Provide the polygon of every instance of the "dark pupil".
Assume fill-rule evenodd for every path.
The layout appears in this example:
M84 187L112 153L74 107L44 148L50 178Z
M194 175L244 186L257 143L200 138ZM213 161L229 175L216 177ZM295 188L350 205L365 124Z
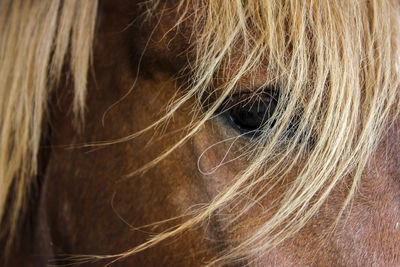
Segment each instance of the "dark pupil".
M277 104L277 100L272 96L267 95L263 96L259 96L256 101L250 101L250 103L242 104L238 104L232 107L230 113L230 118L233 124L243 133L249 132L249 134L253 134L257 135L261 129L272 116L276 108Z

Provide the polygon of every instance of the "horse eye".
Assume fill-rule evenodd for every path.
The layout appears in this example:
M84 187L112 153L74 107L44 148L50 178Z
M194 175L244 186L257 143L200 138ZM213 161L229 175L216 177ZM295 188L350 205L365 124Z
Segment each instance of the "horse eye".
M230 124L242 134L249 137L254 138L259 136L262 132L263 128L271 118L276 109L278 102L278 98L276 93L261 93L254 96L249 99L249 95L245 95L245 99L241 96L233 96L230 103L232 104L228 105L227 113ZM272 127L275 122L270 122Z

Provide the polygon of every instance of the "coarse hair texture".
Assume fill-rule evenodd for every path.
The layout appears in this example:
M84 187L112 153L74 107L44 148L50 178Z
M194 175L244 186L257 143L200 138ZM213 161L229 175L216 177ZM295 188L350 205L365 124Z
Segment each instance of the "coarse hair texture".
M26 213L28 198L36 184L36 176L38 169L38 157L42 126L43 122L48 118L47 109L52 89L59 82L66 55L68 55L68 69L73 77L74 89L73 109L76 116L82 118L85 101L87 75L89 68L89 60L92 47L97 10L98 1L26 0L1 0L0 5L0 134L0 239L7 239L6 245L8 249L16 233L20 220L21 215Z
M176 25L177 31L180 23L192 22L193 31L192 44L188 52L194 55L190 64L190 84L184 94L174 102L164 117L141 131L117 140L94 144L105 145L129 140L169 119L181 105L194 98L198 100L196 119L188 123L188 131L185 137L164 153L129 176L142 172L154 166L194 135L236 89L241 78L267 68L269 75L260 89L272 87L279 90L279 101L277 109L259 137L250 140L252 157L247 168L237 175L231 184L210 203L200 209L188 220L167 231L151 237L147 242L120 254L112 255L80 257L82 261L93 259L120 259L134 254L179 234L204 221L244 195L252 195L254 202L249 202L237 212L236 218L241 216L257 202L263 198L296 167L297 176L278 200L276 210L242 243L224 252L209 264L221 264L256 255L277 245L303 227L312 216L316 214L333 189L346 178L351 177L348 192L338 219L357 191L363 169L386 128L398 114L400 106L399 97L399 2L392 0L282 1L274 0L234 1L230 0L210 1L196 1L196 6L186 0L181 0L176 12L180 13ZM0 3L0 100L1 139L0 150L0 212L2 228L13 238L36 173L42 123L52 88L56 85L68 54L68 68L74 78L74 110L78 115L84 108L87 76L98 1L71 1L49 0L37 1L7 0ZM208 94L211 87L219 95L205 111L200 103ZM216 85L214 76L222 71L230 78L221 85ZM148 1L148 14L152 14L161 1ZM296 132L288 133L296 117Z

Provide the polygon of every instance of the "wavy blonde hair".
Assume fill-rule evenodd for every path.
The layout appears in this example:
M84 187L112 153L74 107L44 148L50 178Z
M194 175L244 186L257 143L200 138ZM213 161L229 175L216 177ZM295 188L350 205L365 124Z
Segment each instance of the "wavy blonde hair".
M189 52L195 55L190 65L191 81L184 95L175 101L165 116L144 130L126 137L92 145L106 145L131 139L167 120L182 104L195 98L201 102L212 87L220 94L205 112L198 104L195 121L188 123L188 135L153 161L129 175L133 175L154 166L194 135L207 120L211 119L226 98L234 92L240 79L266 68L271 74L262 87L273 86L281 91L278 106L268 126L258 139L251 140L254 154L247 168L235 177L234 181L209 204L195 213L190 219L174 228L153 237L146 242L124 253L93 257L99 259L123 258L139 252L202 222L242 195L252 194L256 201L265 198L273 187L278 183L296 166L298 175L284 193L274 214L266 219L252 235L237 246L225 252L212 263L225 262L249 256L270 249L298 231L318 210L338 183L351 174L352 179L342 212L354 195L369 157L374 151L386 126L397 116L400 108L399 95L399 2L394 0L282 1L274 0L234 1L230 0L200 1L198 5L189 5L189 1L181 0L177 10L180 15L176 27L190 16L195 38ZM0 149L0 209L1 223L12 238L15 234L17 222L24 209L27 197L35 179L42 124L51 90L56 85L63 66L67 65L74 79L74 110L77 115L84 109L87 76L98 1L63 1L57 0L29 1L7 1L0 3L0 50L0 99L1 140ZM230 79L222 85L215 86L213 76L226 69ZM287 132L295 116L299 117L295 133L289 136ZM150 1L148 10L150 15L160 1ZM236 215L243 215L253 204L248 202ZM230 69L234 54L239 67ZM259 190L266 182L269 187Z

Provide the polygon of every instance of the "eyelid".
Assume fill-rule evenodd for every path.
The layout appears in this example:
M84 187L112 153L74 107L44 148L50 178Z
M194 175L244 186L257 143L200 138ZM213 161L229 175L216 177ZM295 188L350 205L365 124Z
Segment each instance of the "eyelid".
M279 97L279 92L276 90L261 90L259 91L244 91L233 94L224 100L222 105L218 109L215 114L215 116L222 116L229 123L230 127L234 128L237 132L246 137L250 137L250 139L257 138L261 133L262 129L265 125L266 121L270 120L272 115L275 111ZM260 118L256 118L260 115L254 115L254 109L254 105L268 107L264 109L269 115L262 118L259 124L257 123ZM244 114L253 114L247 119L243 119ZM271 106L273 111L269 112Z
M217 109L216 113L218 114L223 113L227 111L235 106L240 104L244 102L245 101L249 102L249 103L256 97L264 96L271 97L276 101L278 102L279 98L279 91L273 88L269 88L271 89L266 89L255 91L243 91L237 92L231 95L224 100L221 106Z

